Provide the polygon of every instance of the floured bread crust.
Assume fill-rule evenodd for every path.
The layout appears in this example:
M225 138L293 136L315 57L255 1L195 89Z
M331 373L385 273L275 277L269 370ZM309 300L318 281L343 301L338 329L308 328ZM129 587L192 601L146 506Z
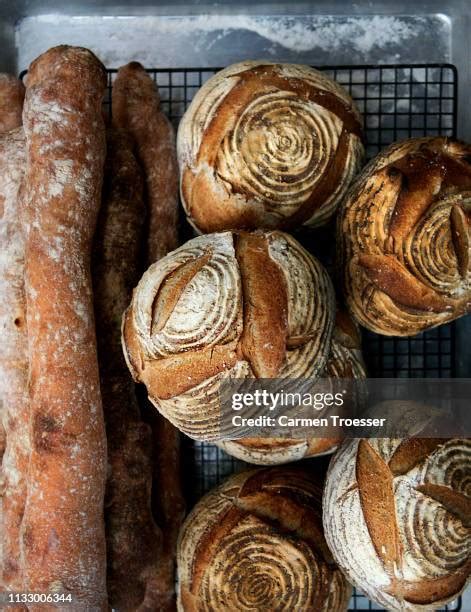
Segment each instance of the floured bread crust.
M350 581L370 598L389 610L435 610L458 596L468 583L471 570L470 548L471 542L471 519L469 481L469 469L471 458L471 441L461 439L380 439L346 441L331 462L324 494L323 516L326 539L335 559Z
M5 591L21 591L23 584L20 538L20 527L26 500L26 486L29 455L28 348L26 328L26 309L24 289L25 242L21 224L20 188L25 168L25 142L23 129L19 128L0 136L0 326L2 347L0 357L0 429L5 435L2 449L1 486L0 538L2 542L1 571L0 584Z
M23 104L25 93L25 88L21 80L12 75L5 73L0 73L0 133L4 133L22 126L22 116Z
M249 463L260 465L270 465L287 463L311 456L318 456L334 452L340 442L340 438L318 438L307 439L271 438L242 438L238 440L224 440L215 442L218 446L231 455ZM321 376L325 378L354 379L362 379L366 377L366 372L361 351L361 340L359 330L346 311L338 307L336 314L334 330L331 338L330 353L326 364Z
M181 430L194 439L210 440L218 437L220 429L219 389L221 381L228 377L242 378L255 376L260 378L316 376L324 369L329 355L335 308L332 284L324 268L288 234L274 231L265 233L228 232L203 236L193 239L149 268L140 281L123 321L123 345L129 368L136 379L146 385L150 399L162 413Z
M216 74L198 91L180 124L177 139L177 149L181 175L181 199L189 220L198 232L211 232L234 228L250 229L269 228L291 229L303 225L314 226L326 222L333 214L362 163L363 154L361 118L351 98L343 88L321 72L306 66L258 61L237 63Z
M24 112L26 151L25 187L23 195L26 239L25 280L30 370L29 385L30 407L30 456L26 506L21 529L24 554L25 591L71 593L75 606L98 610L107 607L103 506L106 471L106 442L100 391L90 270L91 245L100 204L105 152L105 133L101 108L106 82L105 68L89 50L61 45L49 50L34 61L29 70Z
M350 586L333 562L322 533L321 510L322 488L309 472L291 467L254 470L235 475L201 499L186 519L179 538L178 559L178 611L183 612L226 610L252 611L281 610L336 612L346 611L351 592Z
M342 277L347 306L360 324L377 333L394 336L409 336L455 319L471 311L470 220L471 185L471 146L443 137L410 139L390 146L373 160L359 177L342 206L338 221L339 270Z

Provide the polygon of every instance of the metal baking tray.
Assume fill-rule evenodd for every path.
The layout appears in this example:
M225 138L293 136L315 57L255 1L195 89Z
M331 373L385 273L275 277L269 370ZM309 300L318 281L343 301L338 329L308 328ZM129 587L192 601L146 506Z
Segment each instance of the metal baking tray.
M155 71L166 109L176 123L197 87L213 73L212 66L226 65L236 61L261 58L310 64L318 67L335 64L329 71L352 92L364 114L370 155L392 140L411 134L452 134L471 141L471 116L468 112L471 91L470 2L466 0L394 0L345 2L341 0L307 0L254 2L230 0L216 2L179 0L156 1L82 0L0 0L1 70L18 71L25 69L33 58L52 45L63 43L83 45L93 49L110 69L132 60L139 60L147 66L168 66L165 70ZM364 350L370 371L374 376L471 376L471 351L466 340L471 334L471 316L411 339L386 338L364 333ZM193 501L242 464L209 445L194 443L186 439L184 461L190 487L188 493ZM376 610L371 603L357 593L351 603L352 609ZM447 609L471 611L471 597L466 593L462 603L454 604Z

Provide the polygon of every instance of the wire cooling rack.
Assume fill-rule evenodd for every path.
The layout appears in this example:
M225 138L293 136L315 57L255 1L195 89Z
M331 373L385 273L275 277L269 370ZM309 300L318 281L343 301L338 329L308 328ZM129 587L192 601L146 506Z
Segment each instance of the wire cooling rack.
M351 94L364 118L368 157L372 157L384 147L394 141L410 137L439 135L456 136L457 73L454 66L446 64L408 65L322 67L321 70L342 84ZM363 335L363 351L370 375L374 377L453 377L455 373L454 347L455 327L453 323L411 338L387 338L366 331ZM184 467L187 478L188 498L192 503L230 474L246 466L243 462L233 459L214 446L185 439ZM158 84L163 108L176 127L185 110L197 91L218 69L181 68L148 70ZM381 610L356 591L350 603L350 610ZM444 610L461 610L461 599L444 608ZM108 75L109 95L116 71L110 70ZM111 112L111 99L110 94L105 104ZM315 459L319 464L326 459Z

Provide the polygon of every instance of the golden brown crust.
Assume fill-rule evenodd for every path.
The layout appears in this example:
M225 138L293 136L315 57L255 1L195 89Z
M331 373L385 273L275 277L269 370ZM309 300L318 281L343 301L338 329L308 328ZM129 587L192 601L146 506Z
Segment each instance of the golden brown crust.
M30 592L69 591L77 604L100 610L107 606L103 505L106 469L106 443L100 393L90 273L91 244L100 203L105 149L105 137L101 108L106 81L104 68L94 55L85 49L63 46L53 48L34 61L29 72L24 112L27 158L24 193L26 238L25 277L30 365L29 381L31 449L26 506L22 526L24 556L25 590Z
M150 427L142 422L133 382L128 373L121 348L121 319L140 274L145 215L142 174L133 153L131 137L125 130L112 129L107 132L107 153L103 199L97 226L93 267L96 322L102 395L108 445L108 474L105 513L107 544L107 581L110 605L119 611L136 610L148 596L148 583L159 567L159 555L161 547L161 533L153 520L150 502L152 475L152 441Z
M180 124L178 135L178 152L181 171L181 189L182 201L190 221L199 232L211 232L233 229L289 229L303 224L316 225L325 222L333 213L362 161L361 120L352 100L340 86L321 73L306 66L260 62L243 62L226 68L207 81L195 97Z
M471 269L469 264L470 228L468 201L471 195L471 149L467 144L441 137L408 140L392 145L375 158L360 176L343 205L338 224L339 266L348 307L359 322L370 330L387 335L408 336L455 319L471 310Z
M21 81L12 75L5 73L0 73L0 134L22 126L22 116L23 104L25 93L25 87Z
M468 486L471 446L469 440L457 439L443 440L371 439L346 441L330 464L324 496L324 525L327 541L334 557L352 582L372 599L388 609L399 610L435 609L456 598L468 582L471 571L469 548L471 507Z
M113 124L119 127L128 129L135 142L137 155L144 171L146 187L146 201L149 218L149 229L147 245L147 251L149 263L157 261L178 246L178 166L176 157L174 129L160 108L160 99L157 87L152 79L138 62L132 62L119 69L112 91Z
M274 378L279 373L286 358L288 327L287 313L288 303L287 288L282 271L270 256L267 237L262 234L240 233L236 240L236 251L242 282L243 293L245 297L243 312L243 331L240 340L240 353L251 364L251 368L257 378ZM267 350L267 340L270 344Z
M313 610L334 612L346 610L351 589L333 562L322 532L321 511L322 484L306 470L289 467L254 470L234 476L201 499L185 522L179 539L178 560L179 585L178 608L181 612L211 610L259 610L278 609L281 601L287 610Z
M28 388L28 349L26 329L26 310L24 290L24 239L20 218L20 186L24 175L25 159L25 144L23 130L20 128L0 135L0 321L2 349L0 355L0 428L5 434L5 448L2 447L0 535L2 546L0 585L6 591L20 592L23 588L23 578L21 570L20 527L26 499L26 482L29 453L27 432L29 419Z

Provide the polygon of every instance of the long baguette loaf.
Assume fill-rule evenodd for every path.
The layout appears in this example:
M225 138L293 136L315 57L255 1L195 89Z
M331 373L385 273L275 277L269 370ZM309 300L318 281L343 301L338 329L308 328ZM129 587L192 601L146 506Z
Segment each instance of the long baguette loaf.
M0 132L3 133L22 126L22 114L25 91L23 83L14 76L6 73L0 73Z
M152 441L150 427L142 421L133 382L128 373L121 347L121 319L140 274L141 240L143 236L145 213L142 174L132 151L131 139L125 130L108 130L103 203L98 222L93 270L97 336L103 404L107 433L109 474L107 484L105 515L107 542L107 578L110 606L119 611L136 610L149 597L148 582L157 573L162 536L152 517L151 504L152 464Z
M0 326L2 342L0 357L0 402L2 409L2 430L5 434L5 451L3 455L1 477L2 483L0 537L2 542L1 577L0 583L5 590L21 591L22 583L19 538L19 531L25 503L28 454L28 442L27 429L29 414L27 394L28 363L24 287L24 242L19 215L19 193L25 165L25 147L23 129L19 128L0 136Z
M24 196L26 224L25 282L27 303L27 323L30 361L31 449L26 507L22 527L22 543L24 550L25 589L30 592L69 592L76 609L105 609L107 605L103 506L106 470L106 442L100 392L90 272L91 244L100 202L105 151L105 136L101 107L106 81L104 68L96 57L86 49L61 46L49 50L33 62L29 70L24 112L27 157Z
M24 95L24 87L21 81L6 73L0 73L0 133L5 133L22 125L22 114ZM0 208L0 222L4 224L1 228L8 228L11 221L16 222L17 215L10 218L11 209L4 214L1 206ZM3 162L2 167L9 177L11 174L9 168L13 168L16 164L16 153L17 147L13 145L15 152L12 153L15 158L13 166L9 166L9 160L8 156L3 155ZM1 416L0 418L0 461L3 456L5 448L5 432ZM6 176L3 182L3 188L7 195L2 194L3 198L8 198L11 193L11 181ZM8 269L12 265L9 260L10 252L9 250L3 264ZM16 195L17 191L14 190L13 200L10 200L10 207L13 202L15 207L17 199ZM5 150L10 147L5 141L5 146L2 142L2 154ZM7 249L12 246L2 241L2 248ZM4 408L4 403L0 402L0 415ZM18 247L14 247L18 249L21 241L17 240ZM9 232L9 229L2 229L2 231ZM2 239L7 239L7 233Z
M119 69L113 89L113 121L116 125L129 129L134 139L136 150L144 171L146 184L146 202L148 213L147 261L148 265L156 261L178 246L177 216L178 210L178 169L173 128L167 118L160 109L159 93L155 84L140 64L133 62ZM154 445L154 505L161 528L165 535L158 574L154 582L155 596L160 602L161 610L174 610L174 583L176 544L180 527L184 517L184 501L180 480L180 434L174 426L151 409L149 416L152 426Z

